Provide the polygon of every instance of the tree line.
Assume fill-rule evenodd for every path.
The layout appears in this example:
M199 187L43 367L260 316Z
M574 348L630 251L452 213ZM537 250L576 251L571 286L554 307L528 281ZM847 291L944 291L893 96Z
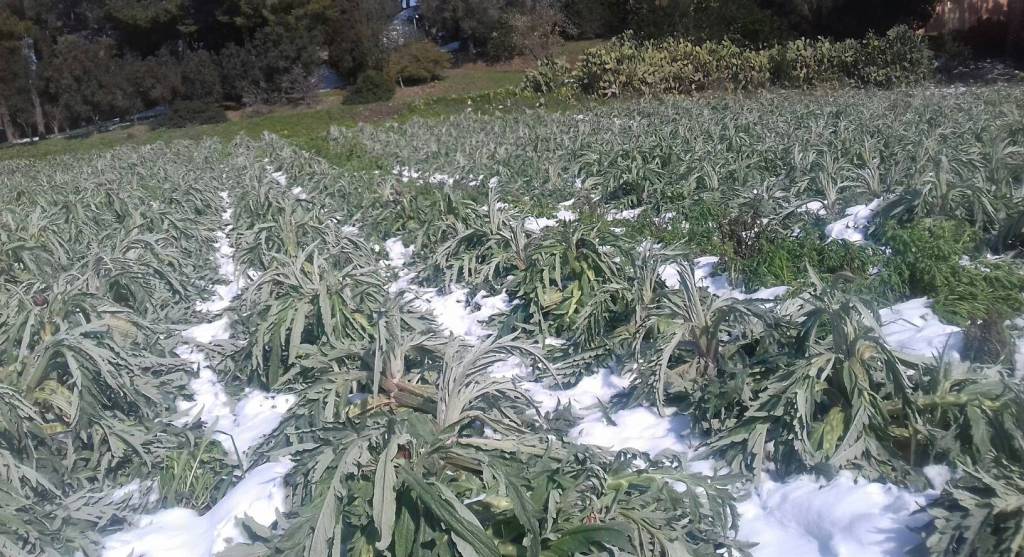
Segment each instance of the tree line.
M9 140L53 134L177 102L247 105L284 103L310 95L315 72L325 63L348 80L387 64L390 22L403 7L403 0L0 0L0 124ZM459 43L463 56L495 62L524 54L542 58L561 39L607 37L630 31L643 38L678 35L697 40L727 39L761 45L802 36L854 37L900 24L920 24L929 18L936 0L419 0L416 32L437 43Z

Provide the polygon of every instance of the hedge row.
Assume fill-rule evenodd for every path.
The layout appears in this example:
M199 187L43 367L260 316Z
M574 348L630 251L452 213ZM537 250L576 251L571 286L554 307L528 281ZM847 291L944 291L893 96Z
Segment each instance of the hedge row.
M908 27L895 27L883 36L871 35L859 40L802 39L759 50L743 48L729 42L696 44L680 39L640 42L627 35L613 40L607 45L586 51L573 69L561 62L546 61L526 76L524 86L533 92L546 93L562 90L573 90L592 95L609 96L632 94L692 93L712 89L736 91L758 89L770 85L801 88L833 84L888 88L918 83L929 78L934 70L932 55L921 39Z

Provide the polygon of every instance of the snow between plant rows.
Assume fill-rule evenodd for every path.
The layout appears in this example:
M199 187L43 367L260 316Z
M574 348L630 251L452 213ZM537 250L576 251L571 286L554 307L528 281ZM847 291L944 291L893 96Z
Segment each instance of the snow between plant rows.
M246 516L264 526L270 526L285 509L284 477L293 465L285 459L266 463L245 472L244 476L207 514L201 515L190 509L173 508L137 518L132 528L107 537L103 546L103 557L209 557L236 543L249 542L238 521ZM188 384L193 396L193 401L177 401L180 417L173 422L181 427L200 419L232 459L241 459L239 465L245 468L247 450L274 430L296 399L291 395L276 395L257 390L248 390L237 403L232 401L217 376L214 365L202 345L226 339L230 336L230 315L221 315L218 319L189 328L182 335L188 343L175 349L179 357L195 363L199 375ZM236 270L229 238L232 211L228 194L224 191L224 229L218 233L217 260L220 276L227 283L215 287L215 294L209 301L196 303L199 309L211 313L224 312L246 283Z
M921 527L928 517L918 511L938 494L951 472L944 465L924 468L933 489L917 493L888 484L866 481L844 471L829 482L813 475L802 475L778 482L763 476L752 488L750 497L739 503L739 539L757 543L752 552L758 557L902 555L919 540L908 528ZM264 464L251 470L204 516L188 509L174 508L137 518L132 528L105 538L103 557L211 556L232 544L249 542L238 523L245 515L268 527L284 509L283 478L292 465L287 459ZM600 369L571 388L553 391L534 381L521 384L543 412L570 404L579 420L568 436L575 441L612 450L631 448L654 456L665 450L692 456L700 440L691 435L689 419L686 415L660 415L655 409L641 406L616 412L610 425L598 407L628 387L629 375L620 370ZM249 389L236 404L228 397L202 344L229 338L231 317L223 315L216 320L189 328L182 336L189 342L176 349L179 356L195 363L199 374L189 385L194 401L179 401L178 426L200 419L231 456L237 454L244 465L247 450L275 429L296 399ZM484 327L490 317L508 310L514 304L504 292L492 296L480 291L471 300L467 288L457 287L447 294L412 284L417 275L405 268L414 253L398 237L385 241L386 263L399 275L389 290L394 294L407 296L422 309L431 311L442 330L476 344L493 333ZM909 355L929 357L942 352L958 355L962 347L962 330L944 323L930 310L931 300L920 298L881 310L883 338L893 349ZM225 284L216 287L213 299L196 305L210 314L224 311L245 284L235 267L229 238L231 210L228 194L223 192L225 229L218 235L217 263ZM716 296L773 301L787 293L787 285L746 293L733 287L724 276L715 274L718 257L702 257L691 264L698 284ZM845 217L825 229L830 238L863 243L868 225L881 200L849 209ZM522 361L511 359L491 368L494 374L528 380L532 373ZM534 233L577 216L563 207L553 219L528 217L523 226ZM679 287L681 266L668 264L660 269L661 277L669 288ZM688 463L689 471L710 475L724 468L719 462L694 460ZM609 213L608 219L635 219L640 210ZM1024 340L1018 343L1017 369L1024 367ZM281 187L287 187L287 176L271 170L271 176ZM290 191L298 198L305 199L306 193L298 186ZM139 489L136 481L126 488ZM820 206L803 209L818 212Z
M829 482L813 475L801 475L779 483L765 476L754 485L749 498L739 503L739 539L759 544L751 550L756 557L832 556L900 556L920 541L910 528L921 526L928 516L916 512L938 495L950 472L945 466L931 466L923 470L932 483L932 490L914 492L891 485L859 479L845 471ZM683 415L662 416L653 408L641 406L614 412L610 425L599 407L628 386L629 374L617 374L608 369L600 369L567 390L549 390L539 383L525 382L522 387L544 411L571 404L580 422L568 433L571 440L612 450L634 449L654 456L665 450L692 456L700 440L690 434L690 419ZM475 343L490 333L482 327L489 317L512 307L506 295L490 296L480 291L468 305L466 289L457 287L449 294L438 294L436 290L410 285L411 276L400 272L401 289L424 303L445 331ZM724 277L712 276L717 257L697 259L694 268L700 284L716 295L770 300L786 293L785 286L768 293L745 295L730 287ZM386 243L393 267L401 269L412 256L412 248L407 248L395 237ZM528 378L531 373L521 361L511 360L491 369L498 375ZM725 467L711 460L691 460L687 466L691 472L711 475ZM927 320L926 303L915 299L906 310L893 313L902 319L908 317ZM669 287L679 287L678 265L661 272Z

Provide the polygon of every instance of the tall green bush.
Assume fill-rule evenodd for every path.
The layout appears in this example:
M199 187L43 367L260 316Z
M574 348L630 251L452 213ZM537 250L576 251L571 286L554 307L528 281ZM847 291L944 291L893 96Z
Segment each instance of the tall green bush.
M673 39L657 42L635 42L629 35L614 41L606 47L588 50L581 58L574 71L576 81L584 93L607 96L631 93L651 94L668 93L689 93L712 89L744 90L761 88L767 85L769 77L768 59L762 52L740 48L728 41L698 45L683 40Z
M392 98L395 92L395 86L392 80L381 72L374 70L369 70L360 75L356 83L349 91L344 100L344 104L369 104L369 103L386 101Z
M628 34L614 40L607 45L586 51L575 68L562 77L553 75L554 66L547 65L529 75L523 86L543 93L552 83L575 83L583 93L599 95L690 93L713 89L736 91L759 89L771 85L793 88L805 88L840 83L863 87L890 88L918 83L928 78L934 71L932 56L923 41L907 27L896 27L883 36L870 35L862 40L799 39L767 49L744 48L728 41L698 44L682 39L666 39L655 41L640 41Z
M394 50L389 57L388 66L388 73L402 85L412 85L424 83L441 79L444 70L450 66L451 58L447 53L443 52L433 43L429 41L418 41L401 46Z

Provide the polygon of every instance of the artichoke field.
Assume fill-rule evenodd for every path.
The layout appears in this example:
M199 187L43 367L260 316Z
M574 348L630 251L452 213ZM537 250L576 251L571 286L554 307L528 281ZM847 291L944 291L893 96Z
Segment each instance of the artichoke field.
M0 555L588 556L778 555L782 551L826 555L1018 555L1024 552L1024 222L1024 90L994 86L978 89L767 93L749 98L626 100L565 112L525 110L331 130L334 165L276 137L126 147L98 154L0 165ZM785 513L818 512L813 529Z

